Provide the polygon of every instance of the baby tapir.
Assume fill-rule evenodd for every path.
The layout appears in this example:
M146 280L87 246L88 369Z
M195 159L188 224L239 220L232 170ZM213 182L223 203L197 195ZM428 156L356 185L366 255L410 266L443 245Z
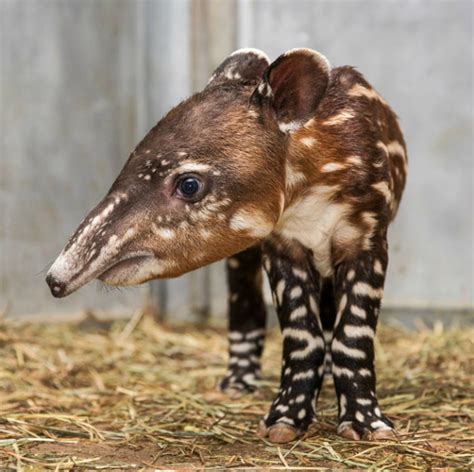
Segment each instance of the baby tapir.
M315 417L316 403L325 371L330 363L339 405L339 434L349 439L384 438L393 434L392 423L382 413L377 402L374 366L374 338L387 267L387 227L396 214L405 183L407 159L405 144L395 113L359 72L348 66L332 68L324 56L310 49L292 49L271 63L263 52L251 48L235 51L215 71L205 89L172 109L144 138L129 158L104 200L95 207L80 225L48 272L47 281L54 296L64 297L95 278L112 285L138 284L156 278L174 277L228 256L230 368L220 387L226 391L251 391L259 375L266 316L261 286L261 265L268 274L283 336L283 356L280 390L258 429L258 434L274 442L287 442L304 433Z

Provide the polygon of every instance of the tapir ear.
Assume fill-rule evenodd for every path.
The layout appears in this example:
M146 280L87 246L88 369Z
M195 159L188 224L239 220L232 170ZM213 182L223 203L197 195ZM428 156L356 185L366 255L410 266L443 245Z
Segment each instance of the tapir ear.
M258 82L262 79L263 73L270 63L268 56L263 52L257 49L246 48L240 49L234 52L224 60L220 66L213 73L208 83L208 87L231 81Z
M254 92L251 99L253 103L261 104L269 101L275 112L280 129L285 132L295 130L303 126L305 122L313 117L318 106L326 91L330 79L331 67L325 56L311 49L300 48L288 51L276 59L267 69L264 73L262 80Z

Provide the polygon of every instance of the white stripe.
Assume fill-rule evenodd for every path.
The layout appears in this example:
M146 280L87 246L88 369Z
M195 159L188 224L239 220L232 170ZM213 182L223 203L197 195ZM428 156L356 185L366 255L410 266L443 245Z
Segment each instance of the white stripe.
M314 377L314 370L310 369L309 370L295 374L292 379L295 381L297 380L301 380L308 379Z
M354 377L354 373L350 370L349 369L344 367L340 367L333 363L332 366L332 374L337 377L344 376L346 376L350 378Z
M307 315L307 309L305 305L301 305L301 306L295 309L291 312L290 319L292 321L296 320L303 317Z
M230 352L235 353L243 353L255 350L256 346L255 343L245 342L242 342L238 343L232 343L230 347Z
M372 404L372 400L370 399L366 399L360 398L356 400L357 403L364 406L367 406Z
M281 304L283 300L283 295L285 288L285 282L283 279L279 281L276 288L276 293L278 302Z
M308 331L291 328L285 328L282 333L284 338L288 338L295 339L300 341L304 341L308 344L306 348L293 351L290 356L293 359L303 359L307 357L310 353L317 349L324 349L324 340L320 337L313 337Z
M344 332L348 337L352 337L356 338L365 337L374 338L375 332L374 334L374 330L370 327L366 326L345 325L344 328Z
M363 309L355 305L352 305L350 310L352 314L359 317L363 319L366 319L366 311Z
M351 109L342 110L342 111L336 115L332 116L323 122L323 125L330 126L338 125L342 124L356 116L353 110Z
M335 338L334 338L331 345L333 353L335 352L339 352L344 354L350 357L360 359L364 359L366 356L365 352L361 350L353 348L350 348L345 345Z
M265 334L265 330L263 329L255 329L257 330L249 331L249 332L245 334L245 339L248 340L252 340L257 338Z
M290 298L293 299L300 297L302 294L302 289L300 286L296 286L291 290L290 294Z
M378 299L382 298L383 294L383 288L379 288L377 289L364 282L357 282L353 287L353 293L357 295L361 295L366 296L373 299Z
M346 307L347 303L347 296L345 293L341 298L339 305L338 311L337 313L334 327L336 327L338 326L341 319L342 315L343 312Z
M236 331L232 331L228 333L228 338L233 341L239 341L243 339L243 334L240 332Z

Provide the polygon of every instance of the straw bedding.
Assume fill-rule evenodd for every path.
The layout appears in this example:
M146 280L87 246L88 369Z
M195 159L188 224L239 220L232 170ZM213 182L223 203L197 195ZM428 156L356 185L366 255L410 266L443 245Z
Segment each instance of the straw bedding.
M269 336L264 358L264 377L258 393L232 400L216 392L215 385L225 371L226 337L223 330L185 326L172 328L156 324L150 317L137 313L128 321L100 321L90 316L79 323L14 323L7 320L0 325L0 466L13 469L100 470L121 470L167 468L268 468L315 469L324 468L389 469L472 468L474 447L473 328L443 329L441 325L411 333L392 326L380 326L377 339L378 387L381 404L386 414L397 423L398 439L382 442L350 442L335 435L337 409L331 380L326 379L319 403L318 420L305 437L294 443L278 447L257 438L254 433L259 419L263 416L278 386L280 358L280 337L275 329Z

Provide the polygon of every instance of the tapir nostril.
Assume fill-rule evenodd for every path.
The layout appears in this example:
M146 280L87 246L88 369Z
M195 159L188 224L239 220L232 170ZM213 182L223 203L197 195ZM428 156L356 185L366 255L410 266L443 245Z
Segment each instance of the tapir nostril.
M64 296L66 289L66 284L56 279L52 274L48 274L46 278L46 282L48 285L50 289L53 296L58 298Z

